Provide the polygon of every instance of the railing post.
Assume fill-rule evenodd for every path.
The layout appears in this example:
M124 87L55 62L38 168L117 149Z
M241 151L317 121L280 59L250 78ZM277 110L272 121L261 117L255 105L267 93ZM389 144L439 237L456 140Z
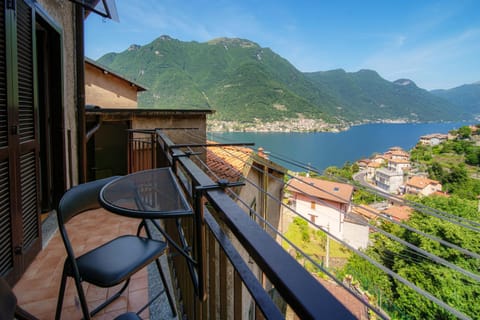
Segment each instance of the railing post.
M194 193L194 201L195 223L195 237L196 255L195 259L197 262L197 272L198 290L197 295L201 303L205 301L207 297L205 287L205 272L206 268L205 261L204 257L206 256L205 235L204 208L204 199L203 195L204 191L201 189L196 189ZM201 311L198 313L201 314Z

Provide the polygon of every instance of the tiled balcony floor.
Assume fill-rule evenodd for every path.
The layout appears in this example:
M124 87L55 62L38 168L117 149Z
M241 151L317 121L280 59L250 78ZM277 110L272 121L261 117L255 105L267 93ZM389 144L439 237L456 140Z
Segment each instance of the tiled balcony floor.
M58 229L46 246L39 254L14 288L19 305L40 319L50 320L54 318L63 264L66 256L65 249ZM98 209L85 213L73 218L67 225L67 230L71 238L72 243L77 255L89 250L122 234L135 234L139 221L119 216L108 212L102 209ZM146 267L132 278L129 286L119 298L94 317L94 319L112 319L119 314L129 311L138 311L148 300L148 273ZM81 312L73 280L69 277L63 306L62 319L82 319ZM84 283L88 303L95 306L114 290L94 287ZM149 311L147 307L140 315L144 319L149 319Z

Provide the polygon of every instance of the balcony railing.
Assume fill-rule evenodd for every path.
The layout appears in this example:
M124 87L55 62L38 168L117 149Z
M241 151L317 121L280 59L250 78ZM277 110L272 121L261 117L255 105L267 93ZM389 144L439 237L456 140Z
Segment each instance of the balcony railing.
M212 180L190 156L196 152L175 144L166 133L159 130L130 131L129 158L129 167L131 172L156 167L170 166L178 178L195 212L193 218L183 218L181 222L174 220L164 222L166 231L170 234L175 242L187 248L191 255L190 262L171 245L171 257L172 276L182 310L188 319L275 319L289 317L295 315L302 319L326 318L341 319L354 319L352 313L288 253L282 248L280 244L244 211L226 192L229 184ZM178 236L179 222L186 241L182 243L182 237Z

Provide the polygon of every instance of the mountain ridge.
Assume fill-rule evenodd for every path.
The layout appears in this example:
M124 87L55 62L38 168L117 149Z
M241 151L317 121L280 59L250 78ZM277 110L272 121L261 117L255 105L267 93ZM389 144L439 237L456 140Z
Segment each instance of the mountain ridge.
M459 115L454 104L417 86L412 80L402 78L393 83L385 80L375 71L366 69L351 73L342 69L304 73L295 68L290 62L273 51L247 39L219 37L206 42L185 42L164 35L143 46L133 44L121 53L108 53L101 57L98 62L150 88L139 96L139 106L144 107L178 109L216 109L213 119L227 121L253 122L259 119L266 122L305 118L322 120L331 123L364 121L369 122L390 120L421 121L459 120L467 114ZM399 85L399 81L407 82L411 85Z

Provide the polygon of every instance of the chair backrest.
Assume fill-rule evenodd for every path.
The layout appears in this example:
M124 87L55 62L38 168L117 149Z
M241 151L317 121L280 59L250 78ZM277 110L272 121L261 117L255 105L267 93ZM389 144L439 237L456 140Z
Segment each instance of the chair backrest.
M57 208L57 215L58 227L66 249L68 257L74 268L74 272L78 272L75 265L75 256L65 226L68 221L75 216L85 211L100 208L99 199L99 195L101 188L109 182L118 178L118 176L111 177L93 181L78 185L68 190L62 197Z
M76 215L85 211L99 208L100 206L98 199L101 188L109 182L118 178L118 176L111 177L93 181L78 185L68 190L62 197L59 203L57 213L58 219L62 219L59 223L65 224Z

